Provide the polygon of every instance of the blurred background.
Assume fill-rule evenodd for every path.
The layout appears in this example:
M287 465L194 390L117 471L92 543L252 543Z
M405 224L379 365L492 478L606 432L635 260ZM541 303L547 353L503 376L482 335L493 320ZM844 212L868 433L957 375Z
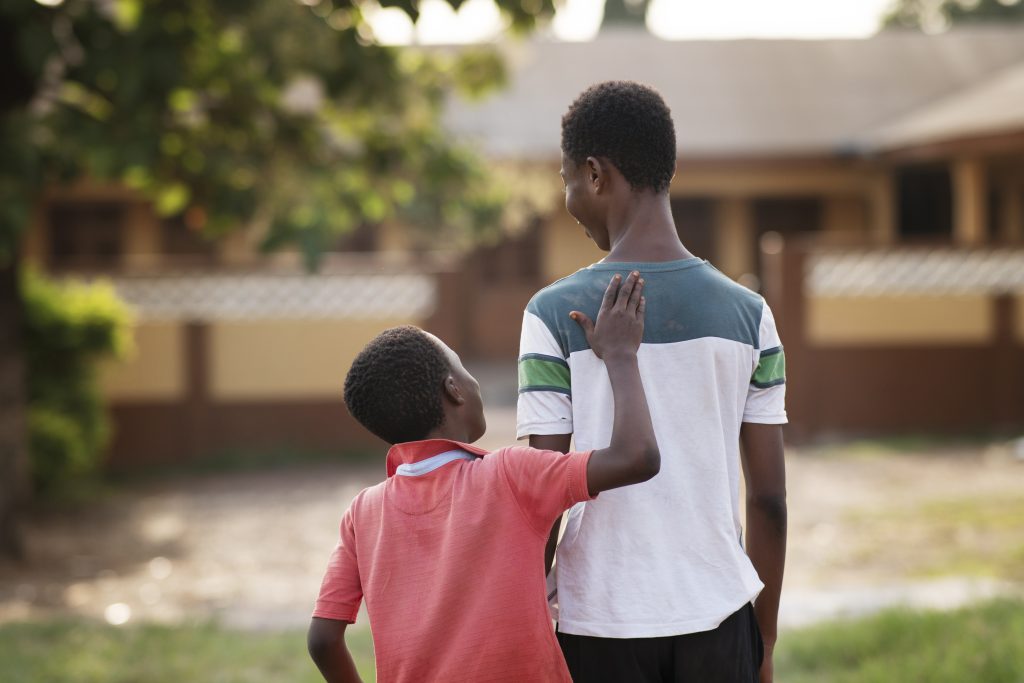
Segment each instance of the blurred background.
M522 310L534 291L602 257L563 208L559 175L560 116L580 91L601 80L634 79L658 88L673 111L680 159L670 198L680 237L692 251L769 300L779 324L788 358L790 545L777 666L780 681L1020 681L1024 679L1024 97L1024 3L1019 0L564 0L272 0L0 0L2 154L0 160L0 665L4 681L315 681L302 633L342 514L355 492L382 479L384 446L349 418L340 395L344 375L357 350L384 328L410 322L436 333L458 351L483 384L491 447L514 441L517 351ZM372 647L364 618L353 631L362 670L372 680Z

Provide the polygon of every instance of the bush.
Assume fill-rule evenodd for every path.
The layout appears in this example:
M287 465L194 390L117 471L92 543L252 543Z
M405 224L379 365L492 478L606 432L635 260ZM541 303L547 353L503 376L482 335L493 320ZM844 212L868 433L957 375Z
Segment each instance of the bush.
M94 469L109 439L110 430L96 381L96 365L104 358L125 356L131 346L131 315L109 284L53 283L30 271L22 278L22 293L25 311L25 345L28 381L28 428L31 476L36 490L43 490Z

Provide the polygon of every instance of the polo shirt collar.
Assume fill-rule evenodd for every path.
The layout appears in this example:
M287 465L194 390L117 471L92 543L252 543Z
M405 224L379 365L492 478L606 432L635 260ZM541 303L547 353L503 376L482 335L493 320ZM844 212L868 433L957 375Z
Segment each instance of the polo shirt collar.
M473 455L482 457L486 455L489 451L467 444L455 441L443 439L431 439L402 443L393 445L389 450L387 456L387 477L392 477L400 465L414 463L454 449L461 449Z

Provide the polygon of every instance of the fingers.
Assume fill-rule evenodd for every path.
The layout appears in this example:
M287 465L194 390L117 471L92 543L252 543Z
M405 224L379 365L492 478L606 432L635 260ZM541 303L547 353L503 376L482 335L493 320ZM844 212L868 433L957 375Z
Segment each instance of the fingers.
M620 289L621 276L619 274L615 274L612 278L607 287L601 305L601 310L610 310L615 303L617 294Z
M594 324L592 320L582 312L576 311L572 311L569 315L583 330L588 340L589 340L594 328Z
M646 297L641 296L636 310L636 317L643 322L646 305Z
M626 305L626 311L632 313L637 313L645 283L644 278L638 278Z
M628 276L625 281L619 289L615 304L619 310L626 310L631 296L636 288L636 284L639 279L639 271L632 271Z

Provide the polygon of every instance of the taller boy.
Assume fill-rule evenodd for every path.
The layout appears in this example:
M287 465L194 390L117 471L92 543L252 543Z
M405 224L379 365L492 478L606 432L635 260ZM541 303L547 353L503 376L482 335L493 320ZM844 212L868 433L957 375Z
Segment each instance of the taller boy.
M705 682L772 681L772 658L784 564L786 531L785 475L781 425L786 422L784 356L771 312L762 298L723 276L709 263L690 254L679 239L671 212L668 189L675 171L676 143L670 112L658 92L633 82L607 82L589 88L576 99L562 119L562 169L566 208L608 257L536 293L524 314L519 361L518 437L528 437L532 447L567 452L573 435L577 451L608 444L613 407L608 377L568 312L576 309L595 316L609 275L638 270L645 279L650 311L638 357L662 459L661 474L647 483L610 492L571 509L557 556L558 637L575 683L669 681ZM739 517L739 478L742 465L747 493L746 538Z

